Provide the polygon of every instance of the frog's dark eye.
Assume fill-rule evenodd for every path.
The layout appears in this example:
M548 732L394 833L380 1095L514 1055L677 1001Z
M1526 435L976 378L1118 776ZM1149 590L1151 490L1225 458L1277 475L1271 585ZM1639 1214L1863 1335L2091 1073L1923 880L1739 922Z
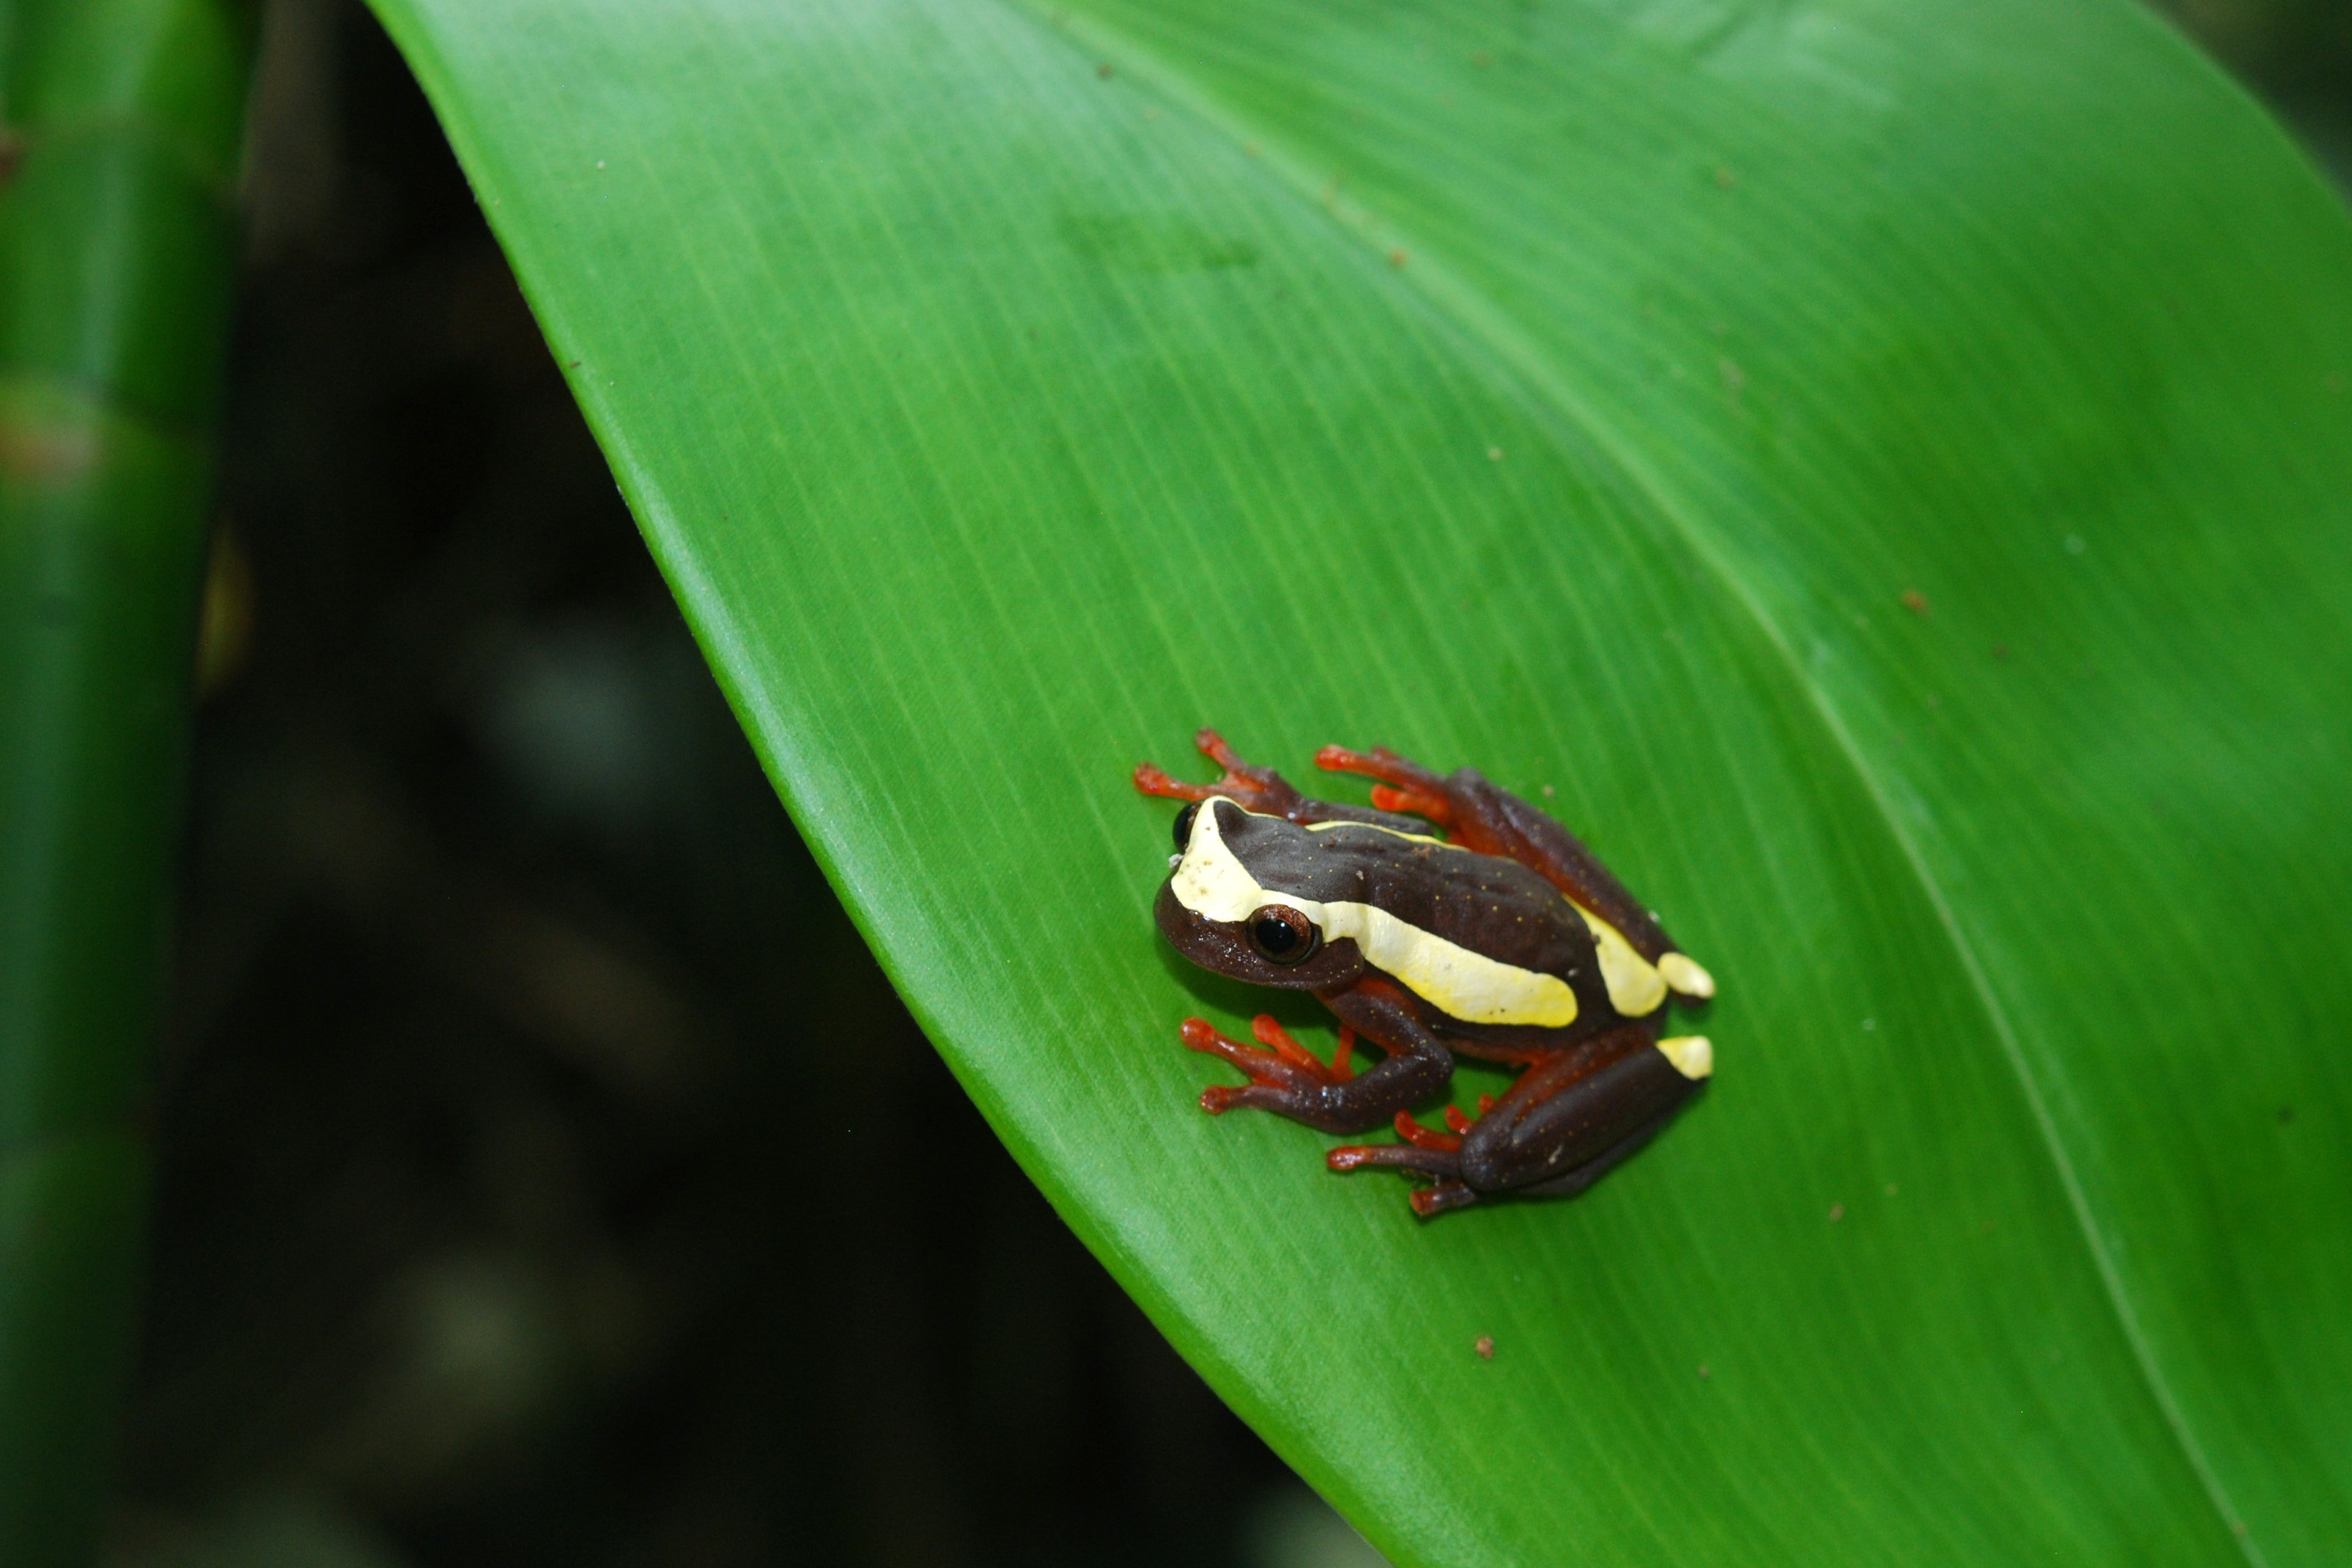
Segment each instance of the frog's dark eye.
M1261 907L1249 917L1247 928L1251 944L1260 955L1274 963L1286 966L1302 963L1315 952L1318 944L1318 933L1313 922L1300 910L1288 906L1275 904Z
M1173 838L1176 848L1181 852L1187 849L1194 820L1200 808L1200 802L1194 802L1185 805L1174 820L1173 828Z

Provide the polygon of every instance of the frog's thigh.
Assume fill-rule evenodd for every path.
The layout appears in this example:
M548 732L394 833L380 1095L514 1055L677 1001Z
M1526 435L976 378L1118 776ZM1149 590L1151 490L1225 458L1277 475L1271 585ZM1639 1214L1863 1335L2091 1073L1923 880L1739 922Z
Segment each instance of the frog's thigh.
M1491 1192L1542 1186L1558 1191L1569 1181L1579 1189L1643 1142L1696 1092L1712 1066L1703 1040L1654 1041L1646 1026L1628 1026L1531 1068L1506 1098L1468 1131L1461 1152L1463 1176L1475 1190Z

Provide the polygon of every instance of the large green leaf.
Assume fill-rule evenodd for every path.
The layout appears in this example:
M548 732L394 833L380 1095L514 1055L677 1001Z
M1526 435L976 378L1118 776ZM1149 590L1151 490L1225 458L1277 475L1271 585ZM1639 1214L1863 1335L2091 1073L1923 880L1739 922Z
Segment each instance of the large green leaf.
M661 561L785 799L942 1053L1061 1210L1217 1388L1390 1553L1407 1562L2327 1562L2352 1552L2352 1101L2333 1062L2352 1012L2344 781L2352 774L2352 224L2264 119L2189 50L2121 0L377 0L432 96ZM1325 1173L1322 1138L1274 1120L1192 1109L1213 1068L1174 1039L1190 1010L1232 1025L1261 999L1191 973L1152 934L1168 813L1126 789L1136 759L1175 762L1200 721L1280 765L1329 739L1479 765L1580 826L1720 978L1716 1088L1660 1142L1583 1200L1412 1222L1394 1181Z

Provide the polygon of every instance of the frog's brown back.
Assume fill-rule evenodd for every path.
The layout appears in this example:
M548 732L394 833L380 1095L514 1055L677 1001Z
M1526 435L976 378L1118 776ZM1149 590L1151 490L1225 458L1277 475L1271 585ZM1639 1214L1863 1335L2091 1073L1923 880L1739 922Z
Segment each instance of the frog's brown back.
M1447 780L1448 788L1475 806L1455 826L1455 839L1468 847L1510 859L1530 870L1614 927L1642 957L1653 963L1677 946L1657 920L1586 846L1557 820L1529 802L1491 783L1475 769L1464 767Z

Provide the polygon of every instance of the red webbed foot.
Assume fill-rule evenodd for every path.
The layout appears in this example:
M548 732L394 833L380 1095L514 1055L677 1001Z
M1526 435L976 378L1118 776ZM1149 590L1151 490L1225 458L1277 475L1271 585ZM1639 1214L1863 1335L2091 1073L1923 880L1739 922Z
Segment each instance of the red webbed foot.
M1475 1203L1480 1195L1462 1178L1460 1156L1463 1136L1476 1122L1455 1107L1448 1107L1444 1115L1451 1132L1443 1132L1423 1126L1408 1112L1398 1112L1393 1122L1402 1142L1393 1144L1344 1145L1328 1150L1326 1162L1329 1169L1343 1173L1369 1168L1386 1169L1433 1178L1433 1184L1412 1190L1408 1198L1415 1215L1424 1219ZM1478 1103L1481 1116L1495 1107L1493 1096L1481 1094Z
M1454 814L1442 776L1382 747L1363 754L1331 744L1316 752L1316 765L1326 770L1363 774L1377 781L1370 794L1371 804L1379 810L1415 814L1444 828L1454 826Z
M1327 1066L1293 1038L1271 1015L1258 1015L1253 1021L1253 1035L1267 1049L1255 1048L1227 1037L1202 1018L1187 1018L1180 1030L1181 1041L1190 1049L1219 1057L1248 1076L1248 1087L1213 1086L1203 1090L1201 1100L1203 1110L1216 1115L1236 1105L1286 1110L1289 1097L1312 1093L1348 1080L1354 1031L1344 1028L1333 1063Z
M1214 730L1203 727L1195 736L1195 744L1202 753L1223 770L1222 778L1209 784L1194 784L1177 780L1153 763L1139 763L1133 773L1134 785L1143 794L1196 803L1219 795L1237 801L1246 809L1267 815L1291 816L1305 805L1302 795L1273 769L1252 764L1241 759Z

